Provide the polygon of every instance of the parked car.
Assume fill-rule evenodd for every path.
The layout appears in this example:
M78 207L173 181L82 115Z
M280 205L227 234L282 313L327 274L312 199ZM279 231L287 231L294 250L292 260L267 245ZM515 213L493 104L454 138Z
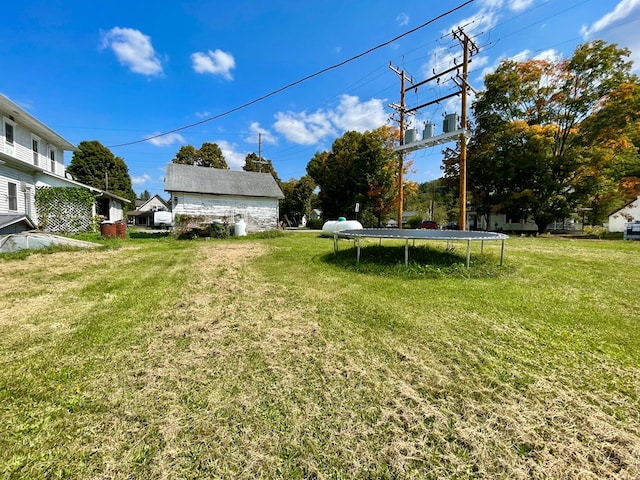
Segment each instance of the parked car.
M459 229L458 224L457 222L451 222L446 225L445 229L450 230L457 230Z
M430 221L423 221L419 224L418 228L421 229L439 229L439 226L437 222L428 220Z

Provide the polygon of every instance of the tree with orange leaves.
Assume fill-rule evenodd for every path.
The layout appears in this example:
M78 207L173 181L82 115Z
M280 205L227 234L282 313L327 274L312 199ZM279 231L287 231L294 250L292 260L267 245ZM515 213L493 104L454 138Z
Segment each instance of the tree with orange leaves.
M524 62L505 61L500 64L494 73L485 78L486 89L479 94L473 108L476 126L469 148L468 175L470 192L486 206L499 209L513 220L533 218L540 232L544 232L550 222L570 216L578 206L594 206L598 189L604 185L602 177L608 174L603 168L601 147L606 144L603 123L607 121L605 105L615 106L613 93L626 83L638 85L638 79L631 72L631 62L627 61L629 51L601 41L595 41L578 47L571 58L563 61L531 60Z

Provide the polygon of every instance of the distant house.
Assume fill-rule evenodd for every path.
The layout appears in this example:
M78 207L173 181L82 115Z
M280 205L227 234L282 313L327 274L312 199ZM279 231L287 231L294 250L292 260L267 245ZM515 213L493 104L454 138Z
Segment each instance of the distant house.
M309 218L312 220L318 220L322 218L322 211L319 209L312 209Z
M623 232L625 229L625 224L640 221L640 194L636 199L609 215L608 230L611 232Z
M157 194L146 200L136 200L135 203L136 209L128 212L127 215L130 220L130 222L137 226L153 226L153 216L156 211L169 211L169 204Z
M73 145L7 98L0 94L0 235L30 230L37 227L56 232L70 232L91 229L94 223L93 219L98 211L111 220L119 220L123 218L123 206L129 200L78 182L65 173L64 152L77 150ZM36 190L48 187L77 188L89 191L95 195L94 205L82 206L59 202L48 206L46 215L37 209Z
M171 208L174 216L185 215L203 216L211 220L220 220L232 223L241 218L246 222L246 231L251 232L269 230L278 228L279 209L278 200L285 197L272 175L267 173L236 171L170 163L167 167L165 182L165 189L170 195Z

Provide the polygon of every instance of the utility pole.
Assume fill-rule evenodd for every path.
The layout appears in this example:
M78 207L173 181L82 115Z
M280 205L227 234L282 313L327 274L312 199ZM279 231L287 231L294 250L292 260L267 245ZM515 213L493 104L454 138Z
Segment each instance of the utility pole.
M467 192L466 188L467 162L467 90L471 88L468 83L468 65L473 54L479 52L479 48L466 34L460 26L452 35L463 45L463 61L461 66L457 64L440 73L434 71L434 75L424 80L405 88L404 81L404 73L392 68L402 78L401 95L401 102L399 106L392 103L391 107L400 112L400 146L395 149L401 156L405 153L453 141L458 138L461 144L459 161L460 171L459 226L460 230L466 230L466 202ZM420 109L461 94L461 127L453 131L446 131L441 135L423 139L410 144L404 144L404 114L414 114ZM412 90L417 91L418 87L435 80L440 84L440 77L456 71L455 77L450 77L459 88L459 90L414 107L405 108L405 93ZM460 68L462 68L462 76L460 76ZM456 82L456 77L462 82Z
M467 126L467 91L469 87L468 82L468 70L469 56L479 52L479 48L459 26L458 30L453 32L454 37L462 44L463 50L463 66L461 93L461 127L465 133L460 135L460 160L459 164L460 175L459 226L460 230L466 230L467 225L466 222L467 217L466 212L467 184L467 140L466 136Z
M399 113L399 141L400 145L404 145L405 117L405 83L408 79L409 83L413 83L412 78L407 78L405 70L401 71L389 64L390 69L400 76L401 81L400 96L400 105L392 105ZM399 160L398 181L398 207L397 220L398 228L402 229L403 223L402 219L403 215L404 194L403 181L404 159L404 151L398 151Z
M259 133L258 142L259 151L258 156L258 161L254 162L259 164L259 171L261 174L262 170L262 165L266 164L267 162L262 160L261 149L261 141L262 133Z

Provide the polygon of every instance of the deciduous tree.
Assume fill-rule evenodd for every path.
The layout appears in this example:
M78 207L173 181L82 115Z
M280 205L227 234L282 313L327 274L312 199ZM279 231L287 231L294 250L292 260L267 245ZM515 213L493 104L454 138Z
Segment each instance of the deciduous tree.
M578 46L571 59L557 62L538 60L522 62L505 61L485 79L486 90L480 93L472 108L477 125L469 149L468 177L470 190L487 207L489 201L513 219L534 218L540 232L544 232L549 222L568 216L578 206L588 202L599 182L598 177L601 173L588 152L599 140L586 141L586 137L580 135L580 128L607 100L610 94L626 82L632 81L631 63L626 60L630 51L599 41Z
M191 145L185 145L181 147L172 160L173 163L199 166L223 169L229 169L220 147L216 143L204 142L199 149L197 149Z
M361 215L367 212L379 221L397 203L397 180L398 156L392 149L397 133L390 127L382 127L375 130L362 133L353 131L347 132L341 137L335 140L330 152L318 152L308 163L307 172L315 181L320 188L320 198L324 219L336 218L340 216L353 216L355 204L359 202Z

